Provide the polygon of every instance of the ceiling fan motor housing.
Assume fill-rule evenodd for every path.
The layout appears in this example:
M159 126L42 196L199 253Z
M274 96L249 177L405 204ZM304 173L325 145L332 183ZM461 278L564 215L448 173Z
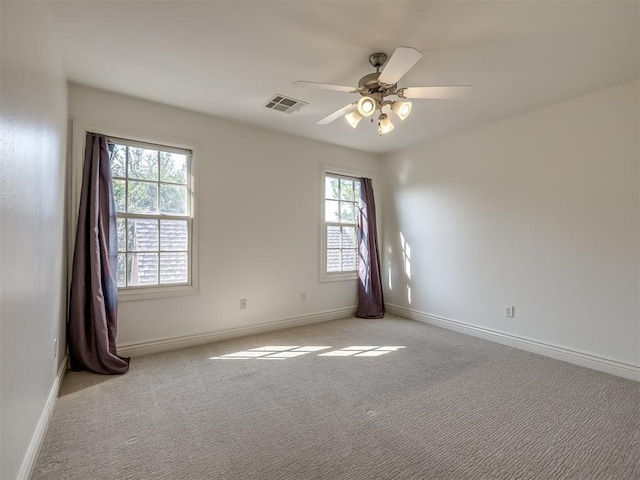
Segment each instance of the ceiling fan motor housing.
M360 79L357 91L363 96L367 96L373 98L378 102L382 102L386 96L395 94L396 90L396 85L387 86L379 83L378 79L381 74L377 72L366 75Z
M387 61L388 57L385 53L379 52L370 55L369 60L370 64L376 69L376 72L368 74L360 79L358 85L358 90L361 95L366 96L370 96L379 102L382 101L385 96L394 94L397 85L384 85L379 83L379 78L381 74L380 69Z
M379 79L380 73L376 72L364 76L360 80L358 84L359 87L367 89L371 91L377 90L380 86L378 82L378 77Z

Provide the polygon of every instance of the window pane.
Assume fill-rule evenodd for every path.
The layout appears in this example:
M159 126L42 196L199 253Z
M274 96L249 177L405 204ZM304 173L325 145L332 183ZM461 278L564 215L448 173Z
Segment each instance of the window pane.
M180 250L184 251L188 250L189 239L188 238L188 226L186 220L160 220L160 249L165 251L168 250Z
M128 184L129 189L128 194L128 212L133 213L157 213L157 193L158 185L154 183L133 181L129 181Z
M342 227L342 248L346 248L355 249L357 244L356 243L356 227Z
M144 285L158 285L158 253L138 253L136 254L127 254L127 285L131 286Z
M187 159L186 155L167 152L160 152L160 181L165 182L187 184Z
M172 252L168 253L160 253L160 284L181 283L186 283L188 276L188 256L186 252Z
M325 198L330 199L339 199L339 179L337 178L326 176L325 179Z
M342 250L342 271L352 271L356 270L356 250Z
M325 200L325 221L330 222L340 222L339 211L339 201Z
M117 249L119 252L126 251L126 220L118 217L117 222Z
M154 219L127 219L128 229L128 251L158 251L158 221Z
M117 286L122 287L126 286L125 280L126 276L126 254L120 252L117 257L117 273L116 271L117 279Z
M340 219L341 223L356 223L355 216L355 211L354 204L350 202L340 202L341 212Z
M354 201L354 189L353 184L354 182L350 180L340 179L341 197L343 200L347 200Z
M118 261L114 272L119 288L175 284L187 284L191 283L190 272L191 245L190 232L190 198L191 193L190 152L180 150L176 153L164 151L169 148L158 145L130 146L125 141L111 144L110 166L113 179L113 190L117 213L116 230Z
M341 272L341 250L327 250L327 272Z
M327 226L327 248L341 248L341 227L337 226Z
M114 149L111 158L111 163L112 177L126 177L126 147L121 145L114 145Z
M126 196L126 181L114 179L113 182L113 191L116 208L116 212L126 212L126 204L125 200Z
M355 181L354 184L354 195L356 203L360 202L359 201L360 195L360 188L361 186L360 181Z
M187 213L187 190L186 186L170 185L160 184L160 213L181 215Z
M129 178L144 180L158 180L158 151L148 149L133 147L128 147L128 174Z

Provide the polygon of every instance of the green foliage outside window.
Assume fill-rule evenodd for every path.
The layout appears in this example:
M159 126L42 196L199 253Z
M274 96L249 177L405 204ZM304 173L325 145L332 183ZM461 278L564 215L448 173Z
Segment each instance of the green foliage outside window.
M114 180L113 185L116 207L116 211L129 213L150 214L161 213L175 215L187 215L187 159L185 155L120 145L116 145L112 154L111 164Z

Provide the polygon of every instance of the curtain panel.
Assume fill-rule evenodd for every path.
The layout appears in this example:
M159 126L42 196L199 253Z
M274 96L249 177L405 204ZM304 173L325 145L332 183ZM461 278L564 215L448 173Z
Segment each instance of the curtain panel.
M87 370L102 374L124 374L129 369L129 359L117 355L116 346L118 295L116 278L117 250L116 212L113 191L108 141L105 136L87 133L82 183L73 262L69 312L67 326L67 339L72 370Z
M384 317L384 305L382 285L379 249L377 233L376 216L373 188L371 178L361 178L361 183L359 207L358 238L359 272L357 317L375 319Z

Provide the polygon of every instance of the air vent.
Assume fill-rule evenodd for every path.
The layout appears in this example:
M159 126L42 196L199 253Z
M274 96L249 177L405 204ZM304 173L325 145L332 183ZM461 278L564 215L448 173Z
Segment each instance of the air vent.
M276 94L275 96L266 103L265 107L270 109L279 111L284 113L291 114L298 111L309 103L303 101L297 100L280 94Z

